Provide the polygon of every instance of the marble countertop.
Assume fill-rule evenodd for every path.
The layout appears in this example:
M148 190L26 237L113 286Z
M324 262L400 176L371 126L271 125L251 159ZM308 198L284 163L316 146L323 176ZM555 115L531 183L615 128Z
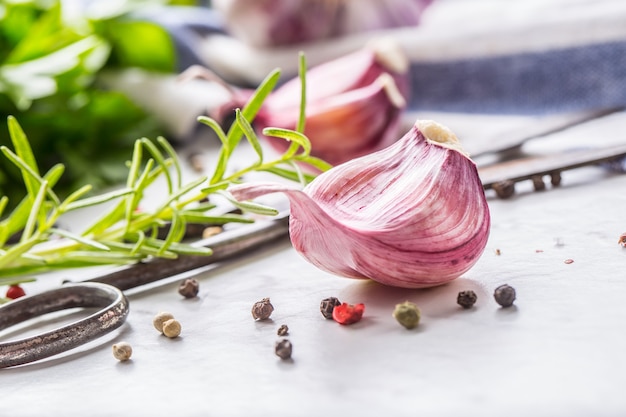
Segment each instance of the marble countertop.
M364 281L339 278L316 269L294 251L287 237L237 259L187 274L200 280L200 293L196 299L185 299L176 292L181 276L127 291L131 309L127 322L120 329L83 347L36 363L0 371L3 396L2 416L237 416L391 415L400 416L625 416L626 338L623 329L626 318L624 266L626 250L616 243L620 234L626 231L626 176L589 166L563 174L562 186L537 193L523 183L515 197L503 201L488 193L493 225L487 248L474 268L448 285L422 290L396 289ZM626 116L619 114L526 144L528 152L550 152L579 144L593 146L626 142ZM365 303L364 320L349 327L322 318L318 303L330 295L351 303ZM414 331L401 327L391 315L395 305L408 300L418 304L422 313L421 324ZM153 328L152 317L160 311L171 311L183 326L181 337L166 339ZM273 353L279 325L288 324L294 360L284 362ZM77 311L35 322L21 333L2 331L3 338L18 337L82 315ZM518 291L515 306L503 309L494 302L493 289L506 282ZM275 308L270 320L256 323L249 312L254 302L269 296ZM119 362L112 357L111 344L127 340L135 351L130 362ZM474 289L479 298L474 308L465 311L455 303L458 291ZM36 290L59 285L64 276L41 278ZM460 137L473 135L456 129Z

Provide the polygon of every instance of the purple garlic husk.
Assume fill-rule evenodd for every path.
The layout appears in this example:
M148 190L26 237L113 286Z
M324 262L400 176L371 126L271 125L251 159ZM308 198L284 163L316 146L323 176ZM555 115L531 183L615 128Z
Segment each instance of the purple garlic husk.
M490 213L476 166L462 150L456 136L446 128L434 122L418 120L412 129L391 146L377 152L348 161L321 174L303 189L276 183L249 183L233 187L229 190L237 200L249 200L268 193L284 192L290 200L290 236L293 246L305 259L322 270L343 277L373 280L389 286L408 288L430 287L446 283L464 274L478 261L486 246L490 229Z
M322 0L213 0L212 6L222 14L229 32L236 38L249 45L256 47L274 47L311 42L343 36L401 27L417 26L425 9L431 4L433 0L334 0L330 1Z

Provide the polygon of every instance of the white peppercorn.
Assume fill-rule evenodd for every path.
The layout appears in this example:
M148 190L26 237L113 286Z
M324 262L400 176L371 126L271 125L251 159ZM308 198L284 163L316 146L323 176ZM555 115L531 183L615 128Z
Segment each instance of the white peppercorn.
M159 312L153 319L153 325L158 332L163 333L163 324L168 320L174 319L174 315L168 312Z
M163 334L169 338L175 338L179 336L181 332L182 328L181 324L176 320L175 319L171 319L166 321L163 323Z
M112 346L113 355L117 360L122 361L126 361L130 359L132 355L132 348L130 344L126 342L120 342L113 345Z

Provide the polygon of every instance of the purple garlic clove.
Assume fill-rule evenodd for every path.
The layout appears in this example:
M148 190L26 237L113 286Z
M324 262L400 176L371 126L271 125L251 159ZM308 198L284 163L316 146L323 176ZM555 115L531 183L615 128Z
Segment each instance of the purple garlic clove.
M233 187L230 191L239 201L274 192L285 192L291 202L290 235L293 246L304 258L322 270L348 278L368 278L390 286L418 288L443 284L461 276L477 262L486 245L490 228L490 213L476 166L462 150L456 136L446 128L432 121L417 121L413 128L398 141L385 149L347 162L321 174L302 190L280 184L246 184Z

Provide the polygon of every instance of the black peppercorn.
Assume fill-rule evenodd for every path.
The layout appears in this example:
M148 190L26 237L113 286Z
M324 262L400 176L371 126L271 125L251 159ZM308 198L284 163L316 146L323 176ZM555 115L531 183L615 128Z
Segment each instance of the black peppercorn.
M283 324L278 328L277 333L280 336L284 336L288 334L289 330L287 325Z
M269 318L272 313L274 309L273 305L271 303L269 298L264 298L260 301L256 302L253 306L251 311L252 315L255 320L265 320Z
M341 303L337 298L333 297L328 297L330 298L323 299L320 304L320 310L323 316L327 319L332 319L333 317L333 311L335 307L341 305Z
M291 342L287 339L283 339L281 340L276 342L275 347L275 354L284 360L290 359L292 354L292 346Z
M505 284L496 288L494 292L494 297L496 302L503 307L508 307L512 306L516 298L516 293L515 289L507 284Z
M178 293L186 298L193 298L197 296L199 292L199 283L196 279L192 278L187 278L181 282L178 288Z
M515 183L509 180L505 180L492 184L492 188L496 193L497 196L502 199L506 199L512 197L515 192Z
M464 308L467 309L471 308L475 304L477 300L477 296L475 292L471 290L465 290L467 291L462 291L458 293L457 299L457 303Z

